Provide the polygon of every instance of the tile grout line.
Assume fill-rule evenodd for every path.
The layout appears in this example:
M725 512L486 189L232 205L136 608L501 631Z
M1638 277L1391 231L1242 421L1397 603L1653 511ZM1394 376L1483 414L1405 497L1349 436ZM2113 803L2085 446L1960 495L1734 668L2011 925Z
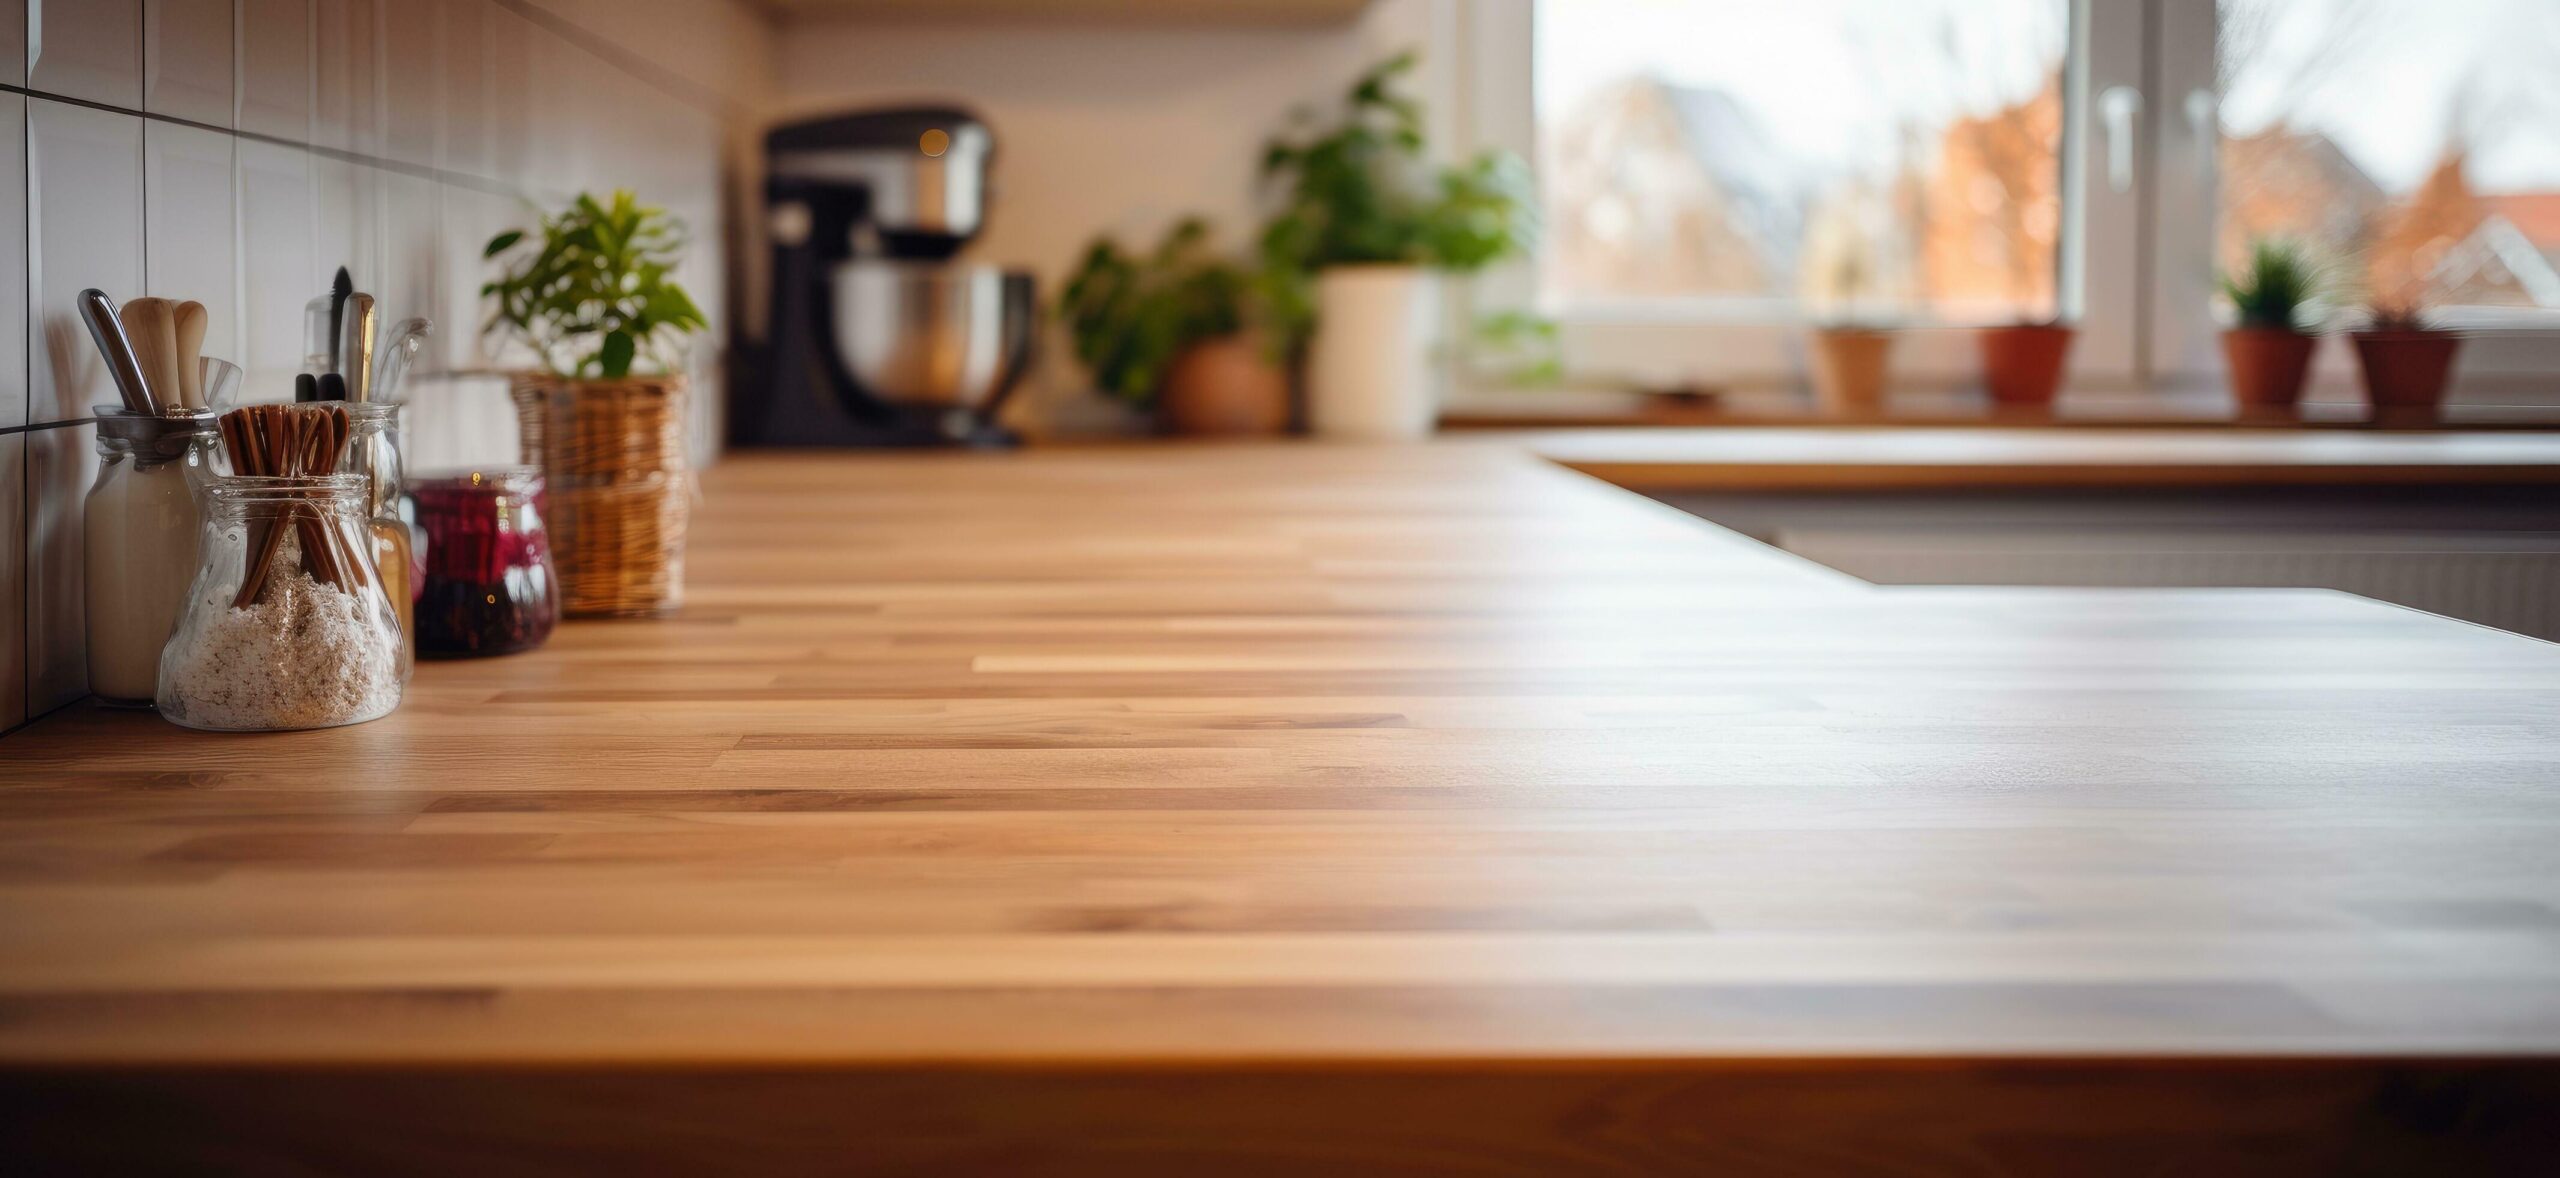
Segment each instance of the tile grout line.
M399 173L449 186L469 188L499 196L523 196L525 191L494 178L411 163L235 127L224 127L191 119L0 83L0 92L15 93L30 98L113 113L297 150L318 157Z

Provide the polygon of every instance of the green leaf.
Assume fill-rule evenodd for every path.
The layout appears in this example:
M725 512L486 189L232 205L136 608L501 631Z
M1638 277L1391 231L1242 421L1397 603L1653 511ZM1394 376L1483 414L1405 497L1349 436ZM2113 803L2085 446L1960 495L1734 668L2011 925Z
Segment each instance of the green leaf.
M628 376L637 346L631 334L622 330L614 330L606 335L601 349L598 355L603 375L611 380Z
M484 256L492 260L531 237L537 246L481 288L493 309L484 334L529 346L549 370L566 375L600 372L621 378L638 364L674 355L673 338L706 325L704 315L671 275L688 240L681 222L623 189L603 198L581 193L563 212L542 216L535 230L504 233L492 240Z

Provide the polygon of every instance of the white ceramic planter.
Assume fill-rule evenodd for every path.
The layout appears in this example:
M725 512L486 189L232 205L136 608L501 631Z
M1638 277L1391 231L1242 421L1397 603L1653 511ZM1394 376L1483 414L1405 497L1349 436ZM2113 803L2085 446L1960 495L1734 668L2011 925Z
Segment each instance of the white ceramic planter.
M1326 268L1317 277L1318 326L1309 357L1307 375L1308 425L1319 436L1350 439L1403 439L1427 436L1435 426L1438 400L1437 375L1431 363L1440 321L1438 275L1415 265L1360 265Z

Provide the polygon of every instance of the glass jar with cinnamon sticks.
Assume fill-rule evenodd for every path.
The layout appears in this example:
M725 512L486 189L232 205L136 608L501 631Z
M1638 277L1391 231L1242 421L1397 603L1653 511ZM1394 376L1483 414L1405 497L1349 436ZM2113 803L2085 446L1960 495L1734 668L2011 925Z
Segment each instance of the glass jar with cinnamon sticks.
M397 708L402 694L400 630L373 560L365 475L336 472L346 438L347 416L341 407L274 405L237 410L221 418L221 435L237 475L203 487L199 561L177 630L162 651L157 702L163 716L189 728L258 731L336 726L374 719Z

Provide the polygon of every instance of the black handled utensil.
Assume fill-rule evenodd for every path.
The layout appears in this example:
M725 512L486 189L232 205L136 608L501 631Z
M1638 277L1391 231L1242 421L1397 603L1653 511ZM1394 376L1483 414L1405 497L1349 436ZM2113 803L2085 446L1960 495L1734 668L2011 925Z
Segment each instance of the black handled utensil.
M329 371L343 372L342 342L345 308L354 290L348 270L343 265L337 270L331 285L329 317Z

